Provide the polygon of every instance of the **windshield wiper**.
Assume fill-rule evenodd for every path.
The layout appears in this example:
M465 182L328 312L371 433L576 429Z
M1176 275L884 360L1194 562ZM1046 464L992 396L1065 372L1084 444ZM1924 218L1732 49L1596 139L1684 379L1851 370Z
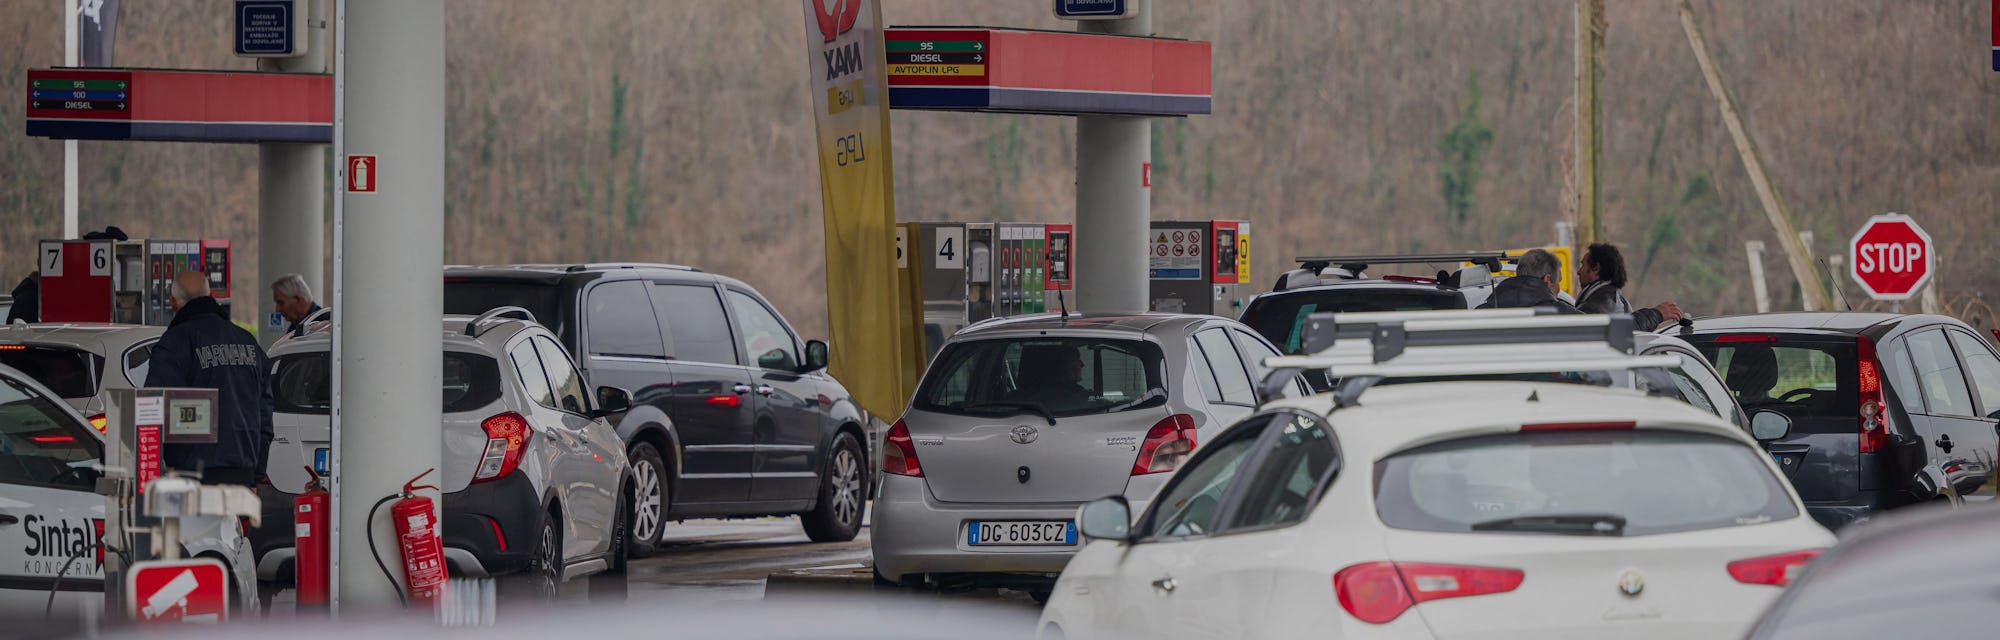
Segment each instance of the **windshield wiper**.
M974 411L989 408L998 408L1013 409L1014 411L1003 415L1017 415L1021 413L1032 413L1044 417L1050 426L1055 426L1057 422L1056 417L1045 406L1038 402L1028 401L993 401L962 406L958 409Z
M1579 514L1555 514L1522 516L1492 520L1471 524L1472 531L1517 531L1540 532L1576 535L1621 536L1628 520L1620 515L1583 513Z

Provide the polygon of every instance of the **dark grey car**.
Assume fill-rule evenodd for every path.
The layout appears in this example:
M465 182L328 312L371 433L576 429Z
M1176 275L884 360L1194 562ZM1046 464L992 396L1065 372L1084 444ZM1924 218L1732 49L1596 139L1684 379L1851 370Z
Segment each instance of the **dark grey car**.
M1842 312L1809 312L1699 319L1682 337L1699 348L1717 368L1744 411L1777 410L1793 419L1790 435L1767 445L1814 515L1823 524L1834 530L1882 510L1935 500L1989 503L1995 496L1996 424L2000 424L2000 357L1989 342L1960 321L1945 316Z
M571 353L595 394L612 387L629 393L632 410L611 418L632 459L636 489L631 548L642 556L657 546L666 521L700 517L801 514L809 537L817 541L845 541L857 535L868 488L867 419L844 387L826 372L828 351L825 342L801 340L765 297L741 281L683 266L655 264L451 266L444 273L445 313L477 314L498 306L521 306L545 323Z
M1951 510L1926 508L1910 510L1848 530L1839 544L1815 559L1805 572L1764 615L1750 635L1751 640L1854 640L1899 637L1932 638L1992 638L1995 609L2000 607L2000 545L1994 545L1994 532L2000 532L2000 510L1989 508Z

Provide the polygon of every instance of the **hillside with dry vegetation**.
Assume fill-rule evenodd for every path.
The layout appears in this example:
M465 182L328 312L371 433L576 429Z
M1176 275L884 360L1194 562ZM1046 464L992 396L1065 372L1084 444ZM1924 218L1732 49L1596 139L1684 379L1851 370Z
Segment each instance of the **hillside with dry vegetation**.
M824 333L822 247L802 11L797 0L452 0L448 2L447 261L458 263L601 260L674 261L740 276L766 292L808 333ZM1267 284L1299 252L1377 252L1522 246L1547 242L1565 211L1573 53L1571 0L1261 0L1242 2L1155 1L1158 32L1214 42L1214 114L1154 124L1155 219L1247 218L1254 221L1256 281ZM1697 0L1696 7L1780 190L1820 256L1836 253L1866 217L1889 210L1913 213L1939 242L1948 301L2000 294L2000 133L1986 119L2000 110L2000 76L1988 68L1989 6L1970 0ZM1603 179L1607 231L1633 258L1635 303L1670 298L1701 314L1751 310L1743 240L1774 241L1668 0L1609 2ZM896 112L893 132L899 214L906 220L1066 221L1072 217L1074 121L1062 117ZM256 256L256 150L251 146L84 142L84 227L118 224L137 236L232 237L244 257ZM60 143L21 136L22 99L0 101L0 272L10 283L27 269L32 241L60 231ZM248 69L254 64L229 55L227 5L205 0L126 2L117 56L125 66ZM59 2L6 0L0 19L0 92L21 97L26 69L60 62ZM884 0L891 24L976 24L1068 29L1036 1ZM1797 298L1781 257L1769 253L1765 264L1781 308ZM251 292L265 276L246 263L235 284Z

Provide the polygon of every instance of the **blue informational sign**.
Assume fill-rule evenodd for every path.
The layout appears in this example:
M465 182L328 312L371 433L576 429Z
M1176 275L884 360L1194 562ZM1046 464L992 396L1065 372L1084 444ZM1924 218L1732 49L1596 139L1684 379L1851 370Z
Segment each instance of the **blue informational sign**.
M1058 18L1069 19L1112 19L1129 17L1127 0L1055 0L1055 13Z
M289 56L296 54L295 27L295 12L297 8L295 0L235 0L235 53L240 56Z

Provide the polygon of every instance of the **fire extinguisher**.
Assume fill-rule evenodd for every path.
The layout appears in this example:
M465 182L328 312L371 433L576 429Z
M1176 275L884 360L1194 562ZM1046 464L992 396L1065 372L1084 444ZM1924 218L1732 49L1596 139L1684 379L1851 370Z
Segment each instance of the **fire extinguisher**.
M309 478L304 492L294 498L295 548L295 581L297 606L301 609L326 607L328 603L329 579L329 551L328 520L329 496L317 475L310 467L305 467Z
M427 497L419 496L414 492L423 489L438 489L433 486L414 484L435 470L429 469L406 483L391 509L391 523L403 557L405 583L408 587L406 603L434 609L444 597L448 575L433 509L434 501Z

